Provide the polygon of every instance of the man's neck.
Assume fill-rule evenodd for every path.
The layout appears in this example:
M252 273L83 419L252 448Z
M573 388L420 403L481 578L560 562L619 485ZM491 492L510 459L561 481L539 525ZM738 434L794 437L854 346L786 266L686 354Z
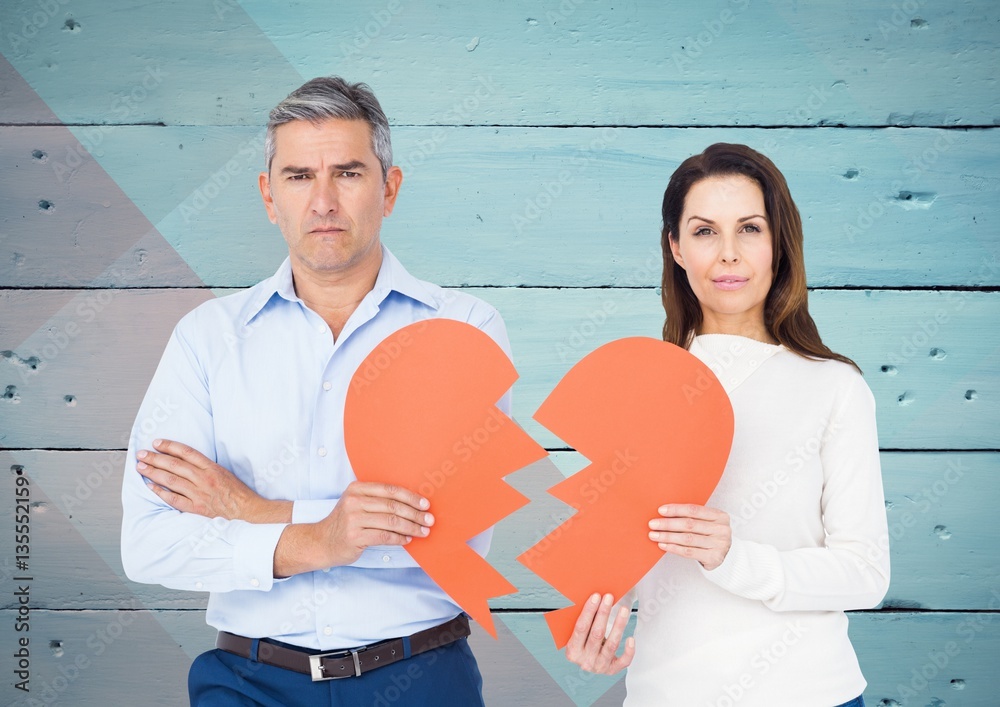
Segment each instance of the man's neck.
M317 271L307 267L293 258L292 263L293 282L296 294L311 309L320 315L330 327L336 341L346 323L365 296L373 289L382 263L382 248L378 248L373 255L351 268L341 271Z

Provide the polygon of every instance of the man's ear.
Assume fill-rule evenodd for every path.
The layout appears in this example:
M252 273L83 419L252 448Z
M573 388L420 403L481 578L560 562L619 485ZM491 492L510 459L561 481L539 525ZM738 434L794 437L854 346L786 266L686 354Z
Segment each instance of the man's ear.
M679 249L679 239L674 238L672 233L668 233L668 241L674 261L683 269L685 268L682 256Z
M402 170L397 166L391 166L387 173L384 194L384 204L383 217L391 215L403 178Z
M258 184L263 202L270 221L275 224L277 223L277 216L270 187L269 173L265 172L260 172L258 180Z

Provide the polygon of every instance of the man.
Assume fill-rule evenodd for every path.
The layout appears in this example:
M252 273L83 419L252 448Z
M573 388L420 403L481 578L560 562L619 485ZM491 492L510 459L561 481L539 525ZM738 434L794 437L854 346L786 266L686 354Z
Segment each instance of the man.
M342 414L349 381L360 363L387 335L412 322L438 316L467 322L486 332L510 355L504 323L494 308L472 297L412 278L380 242L381 221L392 212L403 176L392 162L388 122L369 87L333 77L313 79L292 93L271 112L259 187L269 219L280 227L290 254L274 276L245 291L205 303L183 318L172 334L133 427L123 486L122 557L130 579L185 590L210 592L206 621L220 631L217 649L199 656L191 667L189 688L192 705L482 705L480 673L466 641L468 619L402 548L412 537L427 535L434 523L428 500L404 488L355 480L344 448ZM489 546L488 532L469 543L483 555ZM509 393L498 406L509 415Z

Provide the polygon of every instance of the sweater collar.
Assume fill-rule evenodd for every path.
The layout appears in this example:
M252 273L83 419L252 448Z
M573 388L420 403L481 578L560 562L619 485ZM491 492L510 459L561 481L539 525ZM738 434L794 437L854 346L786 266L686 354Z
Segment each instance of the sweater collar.
M689 350L712 370L729 395L760 368L766 360L783 350L783 346L769 344L742 336L726 334L705 334L694 337Z

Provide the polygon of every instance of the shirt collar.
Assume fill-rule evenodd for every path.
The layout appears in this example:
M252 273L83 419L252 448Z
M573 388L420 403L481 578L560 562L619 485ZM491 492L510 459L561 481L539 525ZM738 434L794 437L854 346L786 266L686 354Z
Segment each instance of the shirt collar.
M416 278L407 271L383 243L382 247L382 263L372 291L377 305L381 304L390 293L394 291L437 310L442 304L435 287ZM261 282L259 286L259 292L252 298L243 322L246 327L268 304L276 295L290 302L302 303L295 292L290 257L286 257L273 276Z

